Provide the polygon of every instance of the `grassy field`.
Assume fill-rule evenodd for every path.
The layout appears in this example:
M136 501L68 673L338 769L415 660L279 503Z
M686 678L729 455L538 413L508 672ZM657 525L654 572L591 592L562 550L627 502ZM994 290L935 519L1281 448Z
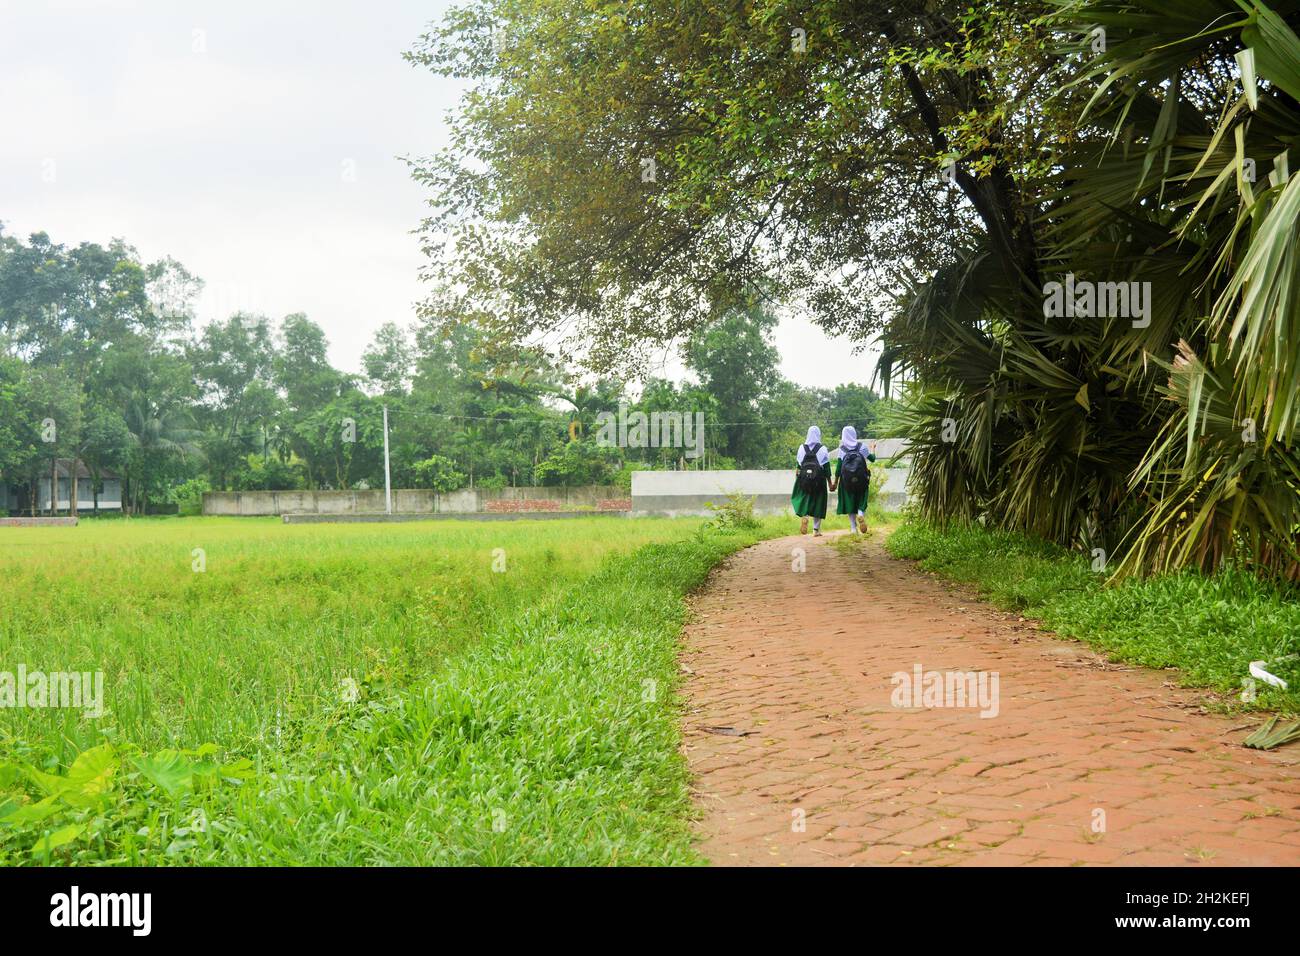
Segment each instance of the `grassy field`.
M404 686L430 673L447 655L464 647L488 626L593 573L607 555L690 535L698 523L601 518L556 522L436 522L383 525L284 525L273 519L196 518L87 522L76 528L5 529L0 536L0 670L103 671L107 715L89 722L73 710L0 710L0 734L52 751L59 761L98 742L102 733L147 747L187 746L208 741L241 755L272 745L295 720L337 702L349 684Z
M1290 690L1282 691L1256 681L1254 701L1240 701L1251 660L1275 661L1300 652L1300 594L1275 588L1248 574L1228 570L1209 577L1189 572L1105 586L1105 576L1092 570L1088 559L1050 544L1005 532L993 532L974 527L941 529L914 521L905 524L888 539L887 548L895 557L918 559L923 568L978 587L982 595L1000 606L1020 611L1062 636L1079 639L1119 660L1153 668L1177 668L1184 685L1214 688L1225 695L1225 703L1293 714L1300 711L1300 661L1286 661L1272 667L1272 672L1289 680Z
M789 520L718 532L699 520L576 519L569 521L286 526L273 520L197 518L87 522L76 528L4 529L0 549L0 671L103 671L105 715L95 720L74 709L0 709L0 862L229 863L690 862L685 768L678 752L675 650L687 593L728 551L791 527Z

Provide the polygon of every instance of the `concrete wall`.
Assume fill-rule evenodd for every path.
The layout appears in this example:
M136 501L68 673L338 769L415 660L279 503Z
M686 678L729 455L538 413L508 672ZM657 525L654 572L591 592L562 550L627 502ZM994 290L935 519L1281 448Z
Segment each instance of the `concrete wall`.
M280 520L286 524L353 523L394 523L448 521L494 522L516 520L536 521L581 518L608 518L614 520L625 518L631 515L630 510L592 510L588 511L551 511L448 513L371 513L326 515L322 514L283 514Z
M634 472L632 476L632 506L634 516L671 516L710 515L709 503L720 504L729 494L738 492L755 498L755 512L763 514L792 514L790 501L795 477L793 468L789 470L681 471L652 471ZM886 479L881 496L887 510L896 510L907 502L906 483L908 472L905 468L885 469ZM879 467L873 465L873 478ZM834 495L829 508L834 510Z
M620 488L600 486L568 487L526 487L495 490L465 489L445 494L416 489L394 489L392 493L394 514L440 514L593 511L625 511L631 509L631 500ZM295 514L345 515L383 513L386 509L384 490L348 491L270 491L210 492L203 494L203 515L260 516Z
M885 481L878 494L886 511L899 511L910 501L910 493L907 486L910 473L910 469L906 467L884 468L885 474Z
M709 503L721 504L728 495L736 492L755 497L756 513L777 514L789 512L794 473L792 469L788 471L763 470L673 471L639 471L632 474L632 498L634 515L650 515L671 517L711 514Z
M590 511L632 511L635 515L680 516L711 514L709 503L720 503L733 491L756 497L756 512L767 514L788 514L795 470L681 471L634 471L631 497L616 487L525 487L494 490L466 489L441 495L429 490L394 489L393 506L394 514L500 514ZM351 491L275 491L207 492L203 494L203 515L250 516L293 515L351 515L380 514L386 511L383 489ZM907 468L888 468L881 498L887 510L900 509L907 501Z

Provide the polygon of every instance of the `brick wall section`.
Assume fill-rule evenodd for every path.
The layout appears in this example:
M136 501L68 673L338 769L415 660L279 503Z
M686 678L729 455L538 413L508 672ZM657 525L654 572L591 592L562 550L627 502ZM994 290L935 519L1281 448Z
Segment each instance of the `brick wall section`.
M62 526L77 526L79 518L71 517L2 517L0 521L0 527Z
M499 500L485 500L485 511L492 513L546 512L561 510L561 502L555 500L533 499Z

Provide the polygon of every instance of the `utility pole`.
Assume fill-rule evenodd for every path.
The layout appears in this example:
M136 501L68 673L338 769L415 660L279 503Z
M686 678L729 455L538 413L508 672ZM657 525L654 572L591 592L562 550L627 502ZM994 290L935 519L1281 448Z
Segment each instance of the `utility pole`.
M386 504L386 512L391 515L392 513L392 497L390 472L389 449L388 417L387 406L383 405L384 446L385 482Z

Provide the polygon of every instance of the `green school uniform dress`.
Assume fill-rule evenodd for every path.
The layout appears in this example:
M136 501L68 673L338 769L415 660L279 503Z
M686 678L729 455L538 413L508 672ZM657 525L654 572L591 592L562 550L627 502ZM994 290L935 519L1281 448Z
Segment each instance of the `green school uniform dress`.
M806 491L799 483L797 470L791 501L795 515L799 517L811 517L824 520L828 506L828 492L829 468L823 465L823 481L811 492Z
M842 482L838 484L837 497L837 513L842 515L853 514L866 511L869 493L869 480L867 486L856 494L851 494L845 487ZM876 460L876 456L867 450L866 445L860 445L860 450L867 462L873 464ZM834 461L834 475L839 481L842 460L842 456Z

